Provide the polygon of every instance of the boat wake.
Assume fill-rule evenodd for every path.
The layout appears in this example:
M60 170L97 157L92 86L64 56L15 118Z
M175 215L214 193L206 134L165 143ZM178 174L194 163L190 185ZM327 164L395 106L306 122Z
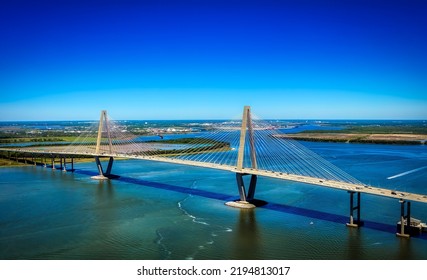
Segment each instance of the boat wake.
M165 253L165 257L162 259L168 259L172 253L166 246L162 241L164 240L164 238L160 231L157 228L156 233L157 237L156 244L160 246L162 251Z
M179 209L187 216L192 219L193 222L196 223L208 226L210 225L206 222L204 222L202 218L197 218L196 216L192 215L183 208L183 203L193 196L194 195L190 194L182 200L177 203ZM194 181L191 187L193 189L197 188L196 187L196 181Z
M185 258L190 260L195 258L198 253L202 250L206 250L208 246L214 245L214 238L219 236L219 234L227 232L232 232L231 228L214 225L211 225L207 222L203 218L197 217L189 213L184 207L185 202L194 196L190 194L182 200L177 203L179 209L187 216L191 219L193 223L199 224L207 227L211 230L209 235L208 240L197 246L195 250ZM196 190L197 186L197 181L193 181L191 188Z
M386 179L393 179L407 175L415 172L420 171L426 168L427 168L427 166L423 166L425 167L422 167L411 170L395 175L389 177Z

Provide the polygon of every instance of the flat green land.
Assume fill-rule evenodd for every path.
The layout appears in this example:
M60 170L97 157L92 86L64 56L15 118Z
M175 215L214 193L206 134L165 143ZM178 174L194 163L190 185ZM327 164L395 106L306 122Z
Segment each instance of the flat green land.
M175 149L154 149L150 151L144 151L143 155L161 156L165 156L186 155L213 152L221 152L230 150L230 144L227 142L220 141L204 138L179 138L181 139L159 140L153 140L146 143L154 143L164 145L172 144L177 145L184 145L184 147L178 147ZM19 157L18 162L13 158L9 159L5 153L0 153L0 166L20 166L25 165L25 162L31 164L33 159L30 157ZM38 147L44 147L53 149L56 147L69 144L65 143L63 144L53 143L34 143L26 146L25 148ZM80 162L93 161L92 157L84 158L86 157L83 156L75 158L75 162ZM41 159L36 158L37 162L41 163ZM96 139L92 142L95 143ZM34 142L34 140L29 142Z
M211 139L205 138L176 138L178 139L159 140L155 140L147 141L147 143L152 143L171 144L228 144L225 142L223 142Z
M389 144L425 145L427 140L427 135L419 135L397 134L359 134L337 133L305 133L303 134L289 134L285 136L277 136L280 137L286 137L291 138L297 140L305 141L328 142L336 142L359 143Z
M0 167L4 167L11 166L9 167L18 166L23 166L26 164L19 162L17 162L13 160L6 159L0 158Z
M306 141L329 142L365 143L386 144L426 145L427 139L427 127L425 126L407 124L405 125L387 125L349 126L340 131L332 130L305 131L293 134L288 134L285 136L278 136L281 137L287 137L298 140Z
M38 142L72 142L79 138L75 136L64 136L62 137L6 137L0 138L0 144L23 143ZM90 139L85 139L88 141L96 141L96 137L94 137Z
M336 130L316 130L304 131L297 134L316 133L322 134L325 133L337 133L342 134L340 133L351 134L398 134L421 135L427 135L427 126L423 126L415 124L397 125L378 125L372 124L374 125L351 125L347 126L343 129L338 131Z
M2 138L0 139L0 143L6 144L13 143L18 143L37 142L56 142L67 141L62 138L58 138L54 137L50 138L46 137L34 137L36 138L28 137L14 137L10 138Z
M201 153L214 152L218 152L230 150L230 144L227 142L220 141L204 138L178 138L180 139L160 140L149 141L149 143L170 144L187 144L188 148L177 149L165 150L156 150L144 152L144 154L149 155L154 155L167 156L195 154Z

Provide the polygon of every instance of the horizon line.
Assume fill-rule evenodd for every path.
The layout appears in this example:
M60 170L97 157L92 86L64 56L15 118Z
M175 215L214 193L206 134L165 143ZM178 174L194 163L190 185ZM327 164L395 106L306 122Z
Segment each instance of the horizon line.
M366 118L362 118L358 119L352 118L347 119L345 118L318 118L320 119L314 118L266 118L260 120L271 121L415 121L426 122L427 119L403 119L381 118L371 118L373 119ZM111 119L114 121L221 121L240 120L240 118L236 119L208 118L204 119L200 118L201 119ZM80 119L82 120L77 119L63 120L65 119L59 120L45 120L39 119L41 120L0 120L0 122L5 122L3 123L10 122L93 122L100 121L97 119Z

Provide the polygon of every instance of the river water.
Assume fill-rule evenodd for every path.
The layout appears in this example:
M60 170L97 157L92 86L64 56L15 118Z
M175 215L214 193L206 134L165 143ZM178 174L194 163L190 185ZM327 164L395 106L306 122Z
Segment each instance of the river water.
M360 229L348 228L344 225L348 220L349 196L346 192L316 186L259 177L256 198L267 201L267 205L251 210L237 209L225 206L224 202L237 198L238 194L234 174L229 172L138 160L116 160L112 172L122 177L107 181L92 180L91 176L97 174L94 162L75 164L76 172L64 172L38 166L0 168L0 259L334 259L427 259L427 234L407 239L395 237L396 224L400 214L400 203L394 199L362 195L362 218L366 225ZM427 146L411 146L301 142L306 146L364 183L396 190L427 194L427 165ZM412 202L412 216L427 221L427 204Z

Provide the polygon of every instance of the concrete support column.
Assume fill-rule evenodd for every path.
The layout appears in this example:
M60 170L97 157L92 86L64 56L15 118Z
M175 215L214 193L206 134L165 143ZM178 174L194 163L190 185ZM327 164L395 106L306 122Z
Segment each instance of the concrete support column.
M256 188L257 179L257 175L251 175L250 183L248 193L247 198L249 201L254 199L255 192Z
M106 173L107 176L111 175L112 166L113 166L114 159L115 158L111 157L110 156L107 168Z
M100 160L98 156L97 157L96 155L95 160L98 170L100 176L104 176L104 173L103 168L101 164Z
M350 197L350 221L346 225L350 227L358 227L363 226L363 223L360 219L360 208L361 210L360 201L360 192L357 192L357 197L356 206L354 206L354 196L355 192L351 191L349 191ZM356 219L354 219L354 210L356 210Z
M64 155L63 160L63 166L62 171L65 172L67 171L66 166L66 158Z
M411 229L410 226L411 208L411 204L409 200L407 203L407 212L405 217L405 203L407 202L400 198L399 202L401 205L400 225L398 228L399 232L396 233L397 236L402 237L409 238ZM406 221L406 226L405 223L405 219Z
M101 180L103 180L117 177L119 176L112 175L111 172L114 160L113 156L112 158L111 156L109 159L108 165L105 173L101 163L101 162L98 156L95 156L95 159L96 163L99 173L99 175L91 177L94 179Z
M242 173L236 173L236 178L238 190L239 191L240 201L247 201L245 185L244 186L243 175Z
M246 190L243 178L243 176L250 174L238 173L236 173L236 178L240 199L242 201L249 201L254 199L255 192L256 188L257 179L257 175L251 175L250 183L248 192L246 194Z

